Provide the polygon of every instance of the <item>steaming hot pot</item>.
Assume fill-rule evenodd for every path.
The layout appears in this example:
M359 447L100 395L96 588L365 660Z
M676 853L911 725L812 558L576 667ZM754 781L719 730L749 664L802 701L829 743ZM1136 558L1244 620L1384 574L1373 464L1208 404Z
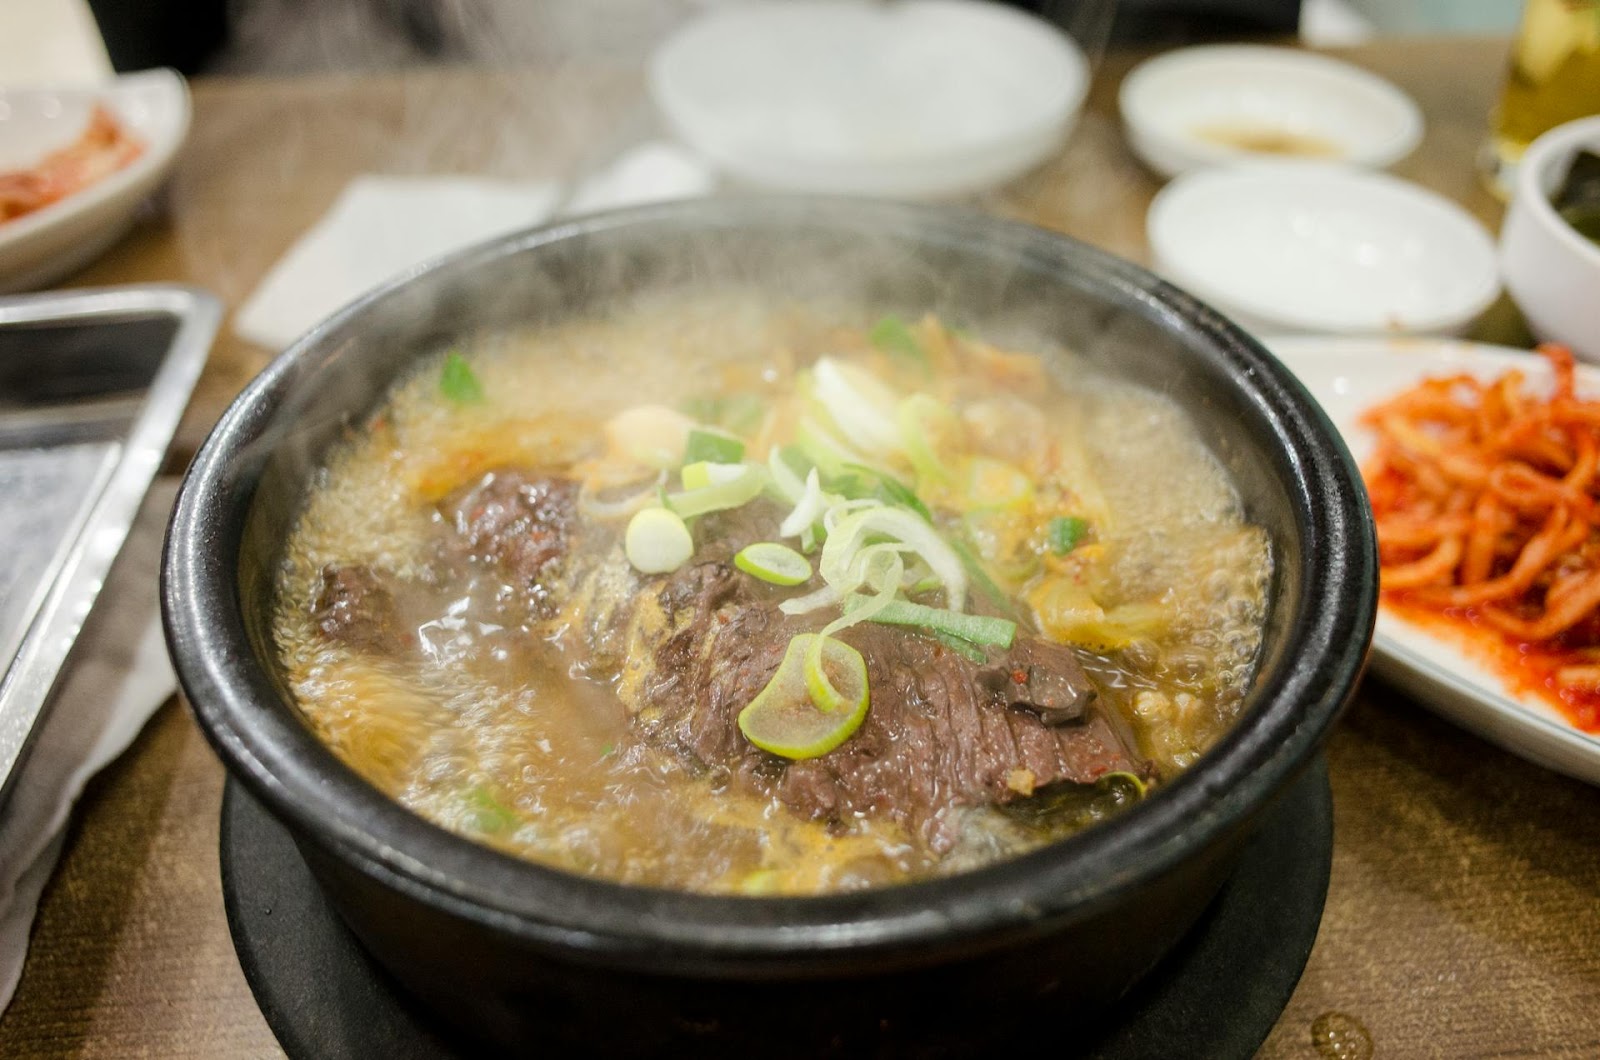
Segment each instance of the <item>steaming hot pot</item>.
M192 709L226 766L291 831L324 890L369 951L414 998L475 1041L557 1054L684 1048L749 1056L975 1048L1017 1011L1058 1013L1064 1028L1123 994L1181 938L1220 887L1260 812L1307 765L1356 681L1373 625L1376 590L1375 540L1357 472L1334 430L1297 382L1252 339L1202 304L1138 268L1056 234L948 209L853 201L754 198L665 205L607 214L514 235L428 264L351 305L301 339L253 382L226 413L192 465L171 524L162 595L169 642ZM715 897L612 884L526 863L455 836L416 817L361 780L312 735L295 709L271 647L270 588L309 473L347 424L360 419L413 359L470 336L588 314L640 293L719 286L753 286L783 300L848 292L868 304L912 312L935 305L982 331L988 323L1050 337L1125 377L1171 395L1189 413L1274 544L1275 576L1260 671L1240 723L1197 765L1115 820L1010 862L935 881L821 898Z

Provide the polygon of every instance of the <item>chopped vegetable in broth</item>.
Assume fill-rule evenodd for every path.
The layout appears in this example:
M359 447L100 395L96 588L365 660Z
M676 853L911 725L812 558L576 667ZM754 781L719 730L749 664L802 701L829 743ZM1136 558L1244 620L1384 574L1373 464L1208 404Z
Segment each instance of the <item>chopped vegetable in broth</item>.
M480 341L424 359L316 474L280 572L274 629L282 661L307 721L341 758L382 791L442 827L536 862L624 882L733 894L818 893L878 886L969 869L1068 835L1132 804L1194 762L1237 717L1259 656L1271 565L1267 535L1244 520L1235 491L1178 409L1161 397L1100 375L1075 356L1005 350L933 319L871 318L829 307L763 308L759 299L709 299Z

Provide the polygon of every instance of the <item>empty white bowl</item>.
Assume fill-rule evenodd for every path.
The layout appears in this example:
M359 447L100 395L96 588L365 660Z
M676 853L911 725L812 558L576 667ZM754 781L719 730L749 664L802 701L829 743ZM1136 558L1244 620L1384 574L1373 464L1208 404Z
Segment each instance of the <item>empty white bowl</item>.
M1129 143L1146 164L1166 178L1205 167L1258 159L1313 158L1372 168L1384 168L1410 153L1420 140L1424 124L1417 105L1394 85L1358 67L1323 56L1291 49L1256 46L1203 46L1169 52L1141 64L1122 82L1119 103Z
M972 193L1019 175L1058 149L1081 105L1088 83L1088 63L1072 41L1048 24L1010 8L967 0L816 0L804 4L766 1L715 8L683 27L662 46L652 61L651 84L654 98L679 136L734 178L765 187L797 191L927 198Z
M99 88L0 88L0 171L27 166L81 136L95 102L103 103L130 132L145 142L144 152L130 164L52 204L0 224L0 293L30 290L45 286L88 264L128 230L139 204L166 175L188 131L191 103L184 79L174 71L160 69L122 76Z
M1512 204L1501 231L1500 260L1505 284L1537 338L1562 343L1587 360L1600 361L1600 247L1583 237L1555 212L1550 198L1563 180L1575 154L1582 148L1600 152L1600 119L1600 115L1564 124L1540 136L1527 150L1517 168Z
M1459 333L1497 297L1499 286L1493 242L1484 227L1457 205L1416 185L1388 175L1324 164L1282 163L1193 172L1177 178L1155 197L1146 221L1158 271L1259 333L1304 331L1348 334Z

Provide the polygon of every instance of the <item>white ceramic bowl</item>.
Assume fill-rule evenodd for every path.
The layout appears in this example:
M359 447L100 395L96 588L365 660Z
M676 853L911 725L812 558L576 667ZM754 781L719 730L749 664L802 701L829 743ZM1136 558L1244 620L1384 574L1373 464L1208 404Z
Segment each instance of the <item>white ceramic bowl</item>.
M1218 45L1180 49L1146 61L1129 74L1120 88L1119 103L1128 140L1140 159L1165 178L1201 168L1256 159L1283 160L1291 156L1308 157L1314 147L1325 160L1372 168L1384 168L1410 153L1420 140L1424 124L1416 103L1392 84L1358 67L1319 55L1286 48Z
M128 166L48 206L0 224L0 293L30 290L45 286L88 264L128 230L139 202L163 179L188 131L191 104L184 79L172 70L153 70L120 77L99 88L42 89L0 88L0 171L29 166L51 151L69 144L83 131L94 103L103 102L127 128L146 143L144 152Z
M1009 8L966 0L818 0L796 3L762 1L717 8L686 25L663 45L652 61L651 84L655 99L677 134L731 176L754 185L785 190L935 199L974 192L1022 174L1058 149L1079 109L1088 86L1088 63L1072 41L1047 23Z
M1600 361L1600 246L1584 238L1557 214L1549 199L1562 181L1574 155L1583 147L1600 153L1600 119L1599 115L1564 124L1542 135L1527 150L1518 166L1512 203L1501 232L1500 263L1505 285L1539 340L1563 343L1585 360Z
M1487 231L1460 207L1416 185L1388 175L1324 164L1282 163L1200 171L1178 177L1154 198L1146 222L1158 271L1230 315L1257 334L1294 331L1350 334L1459 333L1497 297L1499 286L1493 243Z

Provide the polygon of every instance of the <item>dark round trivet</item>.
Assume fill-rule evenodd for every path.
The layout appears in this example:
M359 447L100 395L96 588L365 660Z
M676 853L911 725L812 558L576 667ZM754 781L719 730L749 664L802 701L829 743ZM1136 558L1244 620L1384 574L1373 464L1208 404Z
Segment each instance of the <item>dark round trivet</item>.
M1301 974L1318 930L1332 864L1332 806L1326 764L1320 756L1268 812L1258 833L1247 845L1238 869L1191 935L1127 998L1110 1013L1100 1033L1078 1040L1078 1055L1106 1060L1160 1057L1246 1058L1252 1056L1280 1015ZM470 1047L451 1043L367 956L321 893L286 830L232 779L223 800L220 855L225 904L232 937L247 980L264 1015L287 1054L295 1060L437 1060L470 1056ZM1057 1036L1053 1054L1065 1057Z

